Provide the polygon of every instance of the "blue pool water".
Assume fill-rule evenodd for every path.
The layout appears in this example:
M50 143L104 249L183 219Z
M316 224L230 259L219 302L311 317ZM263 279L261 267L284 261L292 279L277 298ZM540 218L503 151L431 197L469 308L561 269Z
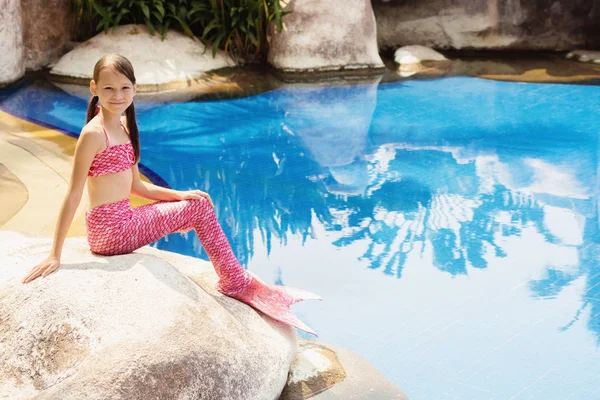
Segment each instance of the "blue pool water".
M321 335L319 339L345 347L363 356L413 399L600 399L600 225L598 195L600 180L600 86L507 83L468 78L348 86L288 88L242 99L171 104L138 103L143 165L150 176L177 189L200 188L211 193L219 219L242 264L268 281L303 288L323 295L324 301L296 305L293 310ZM77 135L83 123L86 101L32 81L0 94L0 109ZM155 244L160 248L205 258L192 233L171 235Z

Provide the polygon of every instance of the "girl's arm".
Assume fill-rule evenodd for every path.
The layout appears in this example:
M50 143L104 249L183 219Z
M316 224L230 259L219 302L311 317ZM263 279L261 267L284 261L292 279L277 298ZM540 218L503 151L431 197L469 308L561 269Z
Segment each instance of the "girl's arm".
M136 164L132 167L133 175L131 194L153 200L166 201L175 201L191 199L199 199L203 197L209 200L212 207L213 203L208 194L199 190L183 191L179 191L158 186L151 183L148 183L141 180L138 165Z
M73 168L67 192L63 201L59 214L55 230L53 244L49 256L32 269L27 276L23 279L23 283L27 283L41 275L45 276L57 269L60 264L60 259L65 238L69 229L82 196L83 190L91 163L95 155L103 144L103 137L96 132L84 129L77 142L75 152Z
M131 193L137 196L153 200L170 201L175 201L182 200L182 192L171 189L161 187L141 180L137 162L132 168L133 174L133 179Z

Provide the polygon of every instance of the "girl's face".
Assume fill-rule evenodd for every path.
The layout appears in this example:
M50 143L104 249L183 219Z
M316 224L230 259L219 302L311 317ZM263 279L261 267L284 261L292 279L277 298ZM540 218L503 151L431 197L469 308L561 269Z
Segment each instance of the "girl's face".
M90 83L90 90L92 94L99 97L100 104L109 111L114 113L121 114L130 106L136 93L136 85L131 82L126 76L118 72L112 68L103 68L99 74L99 78L97 82L93 80Z

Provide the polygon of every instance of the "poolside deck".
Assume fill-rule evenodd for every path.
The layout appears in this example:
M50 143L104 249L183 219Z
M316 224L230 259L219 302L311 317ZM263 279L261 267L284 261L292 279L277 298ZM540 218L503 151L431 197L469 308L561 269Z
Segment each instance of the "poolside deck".
M76 139L57 131L21 119L0 111L0 185L1 189L0 194L0 229L15 231L32 235L52 236L60 208L66 192L70 178ZM84 195L67 236L86 236L85 213L89 206L89 199ZM143 199L132 197L132 205L139 205L148 202Z

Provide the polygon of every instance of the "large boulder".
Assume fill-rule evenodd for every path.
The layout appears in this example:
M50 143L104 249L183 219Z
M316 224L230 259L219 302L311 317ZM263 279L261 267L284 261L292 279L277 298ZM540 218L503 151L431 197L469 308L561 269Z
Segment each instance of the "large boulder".
M582 0L575 2L568 0L548 0L526 1L500 0L440 0L418 1L390 0L372 0L377 23L378 41L381 48L394 48L409 44L417 44L440 49L507 49L530 50L567 50L580 47L597 48L600 44L600 32L597 28L600 17L600 8L595 0Z
M147 247L124 256L104 257L91 254L84 238L66 239L61 268L52 274L23 285L20 278L47 254L51 243L50 239L30 238L12 232L0 231L0 382L0 398L14 399L27 398L62 400L99 399L277 399L284 388L297 345L294 329L261 315L243 303L220 294L215 288L217 277L209 263L196 259Z
M92 77L94 66L101 57L110 53L122 54L130 60L134 68L139 92L153 92L176 89L185 89L203 80L205 72L234 65L233 61L223 52L219 51L213 59L212 54L199 39L186 36L176 31L170 30L163 42L159 34L151 35L146 25L123 25L110 30L107 34L101 33L78 46L63 56L50 71L52 79L61 82L87 85Z
M65 42L71 38L71 22L69 17L71 4L71 0L22 0L23 33L25 68L33 70L38 70L57 61L64 54Z
M5 0L0 8L0 71L0 86L13 82L21 78L24 74L25 70L23 54L22 26L21 11L21 0Z
M275 68L286 71L321 71L372 68L383 68L383 63L378 52L375 20L370 0L291 0L283 9L292 13L283 17L285 28L283 32L279 32L273 22L270 27L271 39L268 60Z

